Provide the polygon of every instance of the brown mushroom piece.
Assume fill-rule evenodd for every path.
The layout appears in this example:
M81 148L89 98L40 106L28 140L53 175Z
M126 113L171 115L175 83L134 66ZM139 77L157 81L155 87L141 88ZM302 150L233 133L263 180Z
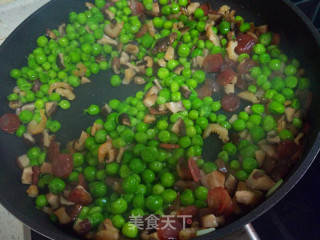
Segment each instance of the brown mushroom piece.
M59 196L50 192L47 195L46 193L46 198L48 202L52 209L53 210L57 210L55 209L59 208L60 204L59 203Z
M51 29L47 28L46 28L45 32L45 36L51 39L55 40L57 37L57 36Z
M111 64L112 66L113 72L116 74L120 74L121 65L120 64L120 59L118 57L114 57Z
M265 174L262 170L254 169L247 180L246 181L247 186L251 188L252 189L263 191L269 191L275 183L270 177Z
M107 117L112 111L111 107L106 103L102 108L101 106L100 115L103 117Z
M56 63L59 69L62 70L66 68L64 62L64 55L61 53L59 53L56 59Z
M123 125L130 126L131 124L129 115L125 113L121 113L123 114L120 114L118 118L118 122Z
M214 228L218 227L217 219L216 219L215 215L211 214L204 216L201 218L201 224L203 228Z
M146 114L144 117L143 122L147 124L148 124L152 123L156 121L156 119L155 115L150 114Z
M106 61L105 55L104 57L102 54L98 54L100 55L95 56L95 60L98 64L102 62Z
M173 124L173 125L171 129L171 131L181 137L186 135L186 126L184 121L180 118Z
M90 136L89 135L87 132L83 131L82 131L79 139L74 142L73 144L73 148L77 151L83 151L85 148L85 143L86 139Z
M130 54L131 54L135 55L139 53L139 48L136 44L130 43L129 44L128 43L124 49L124 51Z
M32 147L37 144L35 143L37 142L33 135L27 132L23 134L23 137L22 135L24 145L28 148Z
M56 112L58 108L58 104L55 102L47 102L45 103L45 107L46 115L50 118L51 118L55 112Z
M155 86L152 86L145 95L143 102L143 103L146 107L150 107L154 105L158 97L158 94L160 90L159 87Z
M249 206L249 207L253 207L257 205L261 199L263 195L263 194L261 191L255 190L248 188L244 182L239 182L237 189L235 193L235 198L238 203Z
M23 169L30 166L30 160L26 154L23 155L16 158L17 163L21 170L22 169Z
M82 235L86 234L87 233L91 230L92 226L91 223L88 218L86 218L83 220L78 219L75 223L74 222L73 229L77 234Z
M171 113L176 113L182 111L186 110L185 109L185 108L182 102L180 101L176 102L169 102L165 104L165 105L169 111L173 112Z
M59 221L60 224L64 225L72 222L72 220L68 215L66 212L65 207L62 207L58 208L58 209L54 211L54 213L57 217Z
M179 89L182 96L188 99L192 93L190 89L189 90L188 86L184 85L185 86L181 86L180 89Z
M108 44L116 46L118 45L118 42L114 39L111 38L107 35L103 35L103 37L97 41L97 43L102 44Z
M105 26L104 31L109 37L113 38L117 38L118 36L121 32L124 22L117 22L114 18L110 23Z
M230 193L228 194L232 195L234 194L236 189L237 189L238 181L238 179L233 175L229 173L227 177L226 176L225 185L224 183L226 190Z
M74 204L72 205L67 206L66 205L65 210L67 214L72 220L73 222L76 219L80 212L83 206L79 204Z
M168 112L166 108L162 108L162 107L158 105L159 106L151 107L147 108L149 109L150 114L155 115L164 115L168 114Z
M140 85L142 85L146 83L145 79L144 78L140 76L138 76L134 77L134 80L133 80L135 84Z
M128 85L130 82L131 84L131 82L136 74L136 71L132 68L127 68L126 70L125 68L124 77L122 81L123 84Z
M152 54L156 54L160 52L165 52L168 48L168 47L172 45L172 43L176 40L177 36L177 33L174 32L169 35L165 37L158 39L152 51Z

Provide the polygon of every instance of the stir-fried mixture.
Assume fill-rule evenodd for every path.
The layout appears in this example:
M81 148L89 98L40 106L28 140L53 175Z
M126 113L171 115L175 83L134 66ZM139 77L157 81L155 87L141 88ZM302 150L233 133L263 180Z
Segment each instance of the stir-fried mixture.
M279 49L280 35L269 30L267 25L257 26L238 15L227 5L212 10L210 5L184 0L173 1L131 0L96 0L94 4L86 3L88 10L81 13L70 12L69 23L59 26L58 30L46 29L45 34L37 39L37 47L28 57L28 66L11 70L11 77L16 79L17 85L8 97L9 107L17 112L4 114L0 120L0 129L21 136L29 149L25 155L17 157L17 162L22 171L22 184L28 184L27 196L35 198L35 206L49 215L52 222L73 228L76 233L87 238L114 240L130 238L150 239L190 239L210 232L233 221L259 204L277 188L302 153L304 136L308 130L308 125L302 120L310 103L309 80L297 59L290 59ZM97 116L96 122L63 149L53 134L59 130L61 125L54 117L54 112L70 108L70 101L75 99L74 88L90 82L90 76L109 69L114 73L109 79L114 89L106 89L106 95L122 84L144 84L144 90L127 97L123 102L113 98L103 106L92 104L85 112ZM223 145L214 159L205 159L204 143L208 146ZM211 135L216 136L216 141L212 141Z

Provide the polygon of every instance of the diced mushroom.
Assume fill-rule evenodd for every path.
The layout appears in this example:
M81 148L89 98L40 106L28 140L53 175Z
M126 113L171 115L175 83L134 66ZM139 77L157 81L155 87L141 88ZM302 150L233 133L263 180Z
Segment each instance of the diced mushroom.
M74 142L73 148L78 151L83 151L85 148L85 142L86 140L89 136L89 134L84 131L82 131L80 137L77 141Z
M129 115L125 113L123 113L119 115L118 119L119 123L123 125L130 126L131 124Z
M123 53L122 51L120 57L119 61L120 59L120 64L124 64L123 65L129 62L130 59L128 54L127 53L123 51Z
M86 84L91 82L92 81L88 78L84 76L82 76L80 80L81 85L82 84Z
M109 140L100 146L98 150L98 158L99 162L105 162L109 163L114 161L116 157L116 151L113 146L111 140Z
M111 107L106 103L101 109L100 111L100 115L103 117L107 117L112 111Z
M14 100L16 101L9 101L9 104L8 105L10 109L14 110L22 106L22 103L18 100Z
M63 53L59 53L56 59L56 63L59 69L62 70L66 68L64 62L64 57Z
M34 111L35 109L35 104L33 103L28 103L30 104L25 104L19 108L16 109L16 115L19 115L21 111L26 110L30 111Z
M59 199L60 204L62 205L71 206L69 205L74 205L74 203L67 200L62 196L60 196Z
M165 106L163 109L162 105L159 105L155 107L150 107L148 108L150 113L150 114L155 115L166 115L168 112Z
M202 185L209 189L212 189L216 187L224 187L225 179L225 178L224 174L223 174L216 170L217 171L214 171L209 174L202 176L200 181Z
M47 162L44 162L40 167L40 173L43 174L47 174L45 173L49 174L52 174L52 164Z
M259 148L265 152L267 156L273 159L276 159L277 157L276 147L272 145L268 144L259 144Z
M235 194L235 198L237 202L248 206L253 207L258 204L263 194L262 193L262 192L255 190L251 190L248 188L241 190L237 190Z
M175 59L174 58L175 51L173 47L171 46L169 46L164 56L164 59L168 61L171 60Z
M229 141L228 130L220 125L221 124L209 124L205 130L204 130L203 134L203 138L208 138L211 133L215 133L218 134L219 138L224 142L222 143L227 143Z
M50 215L54 214L53 213L52 209L46 206L42 207L41 210L45 213L50 216Z
M173 113L178 113L176 112L184 111L185 109L185 108L182 102L180 101L176 102L169 102L165 104L166 108Z
M157 63L159 66L160 67L166 67L166 61L163 59L159 59Z
M56 91L60 96L65 97L69 100L74 100L75 98L75 97L74 93L70 90L69 89L57 88Z
M155 115L150 114L146 114L144 117L144 118L143 122L147 124L148 124L152 123L156 121L156 119Z
M263 150L259 149L260 150L256 150L255 153L255 157L258 163L258 166L261 167L265 159L266 155L266 154Z
M251 102L255 104L260 102L255 94L252 93L248 91L242 91L244 92L240 92L238 95L238 97L244 100Z
M183 70L184 70L184 66L182 65L178 65L178 66L174 68L173 72L179 75L180 75Z
M65 210L65 207L62 207L58 208L55 212L54 210L54 214L58 217L59 221L59 223L64 225L70 223L72 220L68 215Z
M143 102L143 103L146 107L150 107L154 105L155 104L158 97L158 95L157 95L160 90L159 87L155 86L152 86L148 91L145 96Z
M111 12L109 9L105 9L103 12L107 19L112 20L115 18L115 13Z
M118 42L114 39L113 39L106 35L102 35L104 36L96 42L103 45L106 44L108 44L116 46L118 45Z
M57 209L60 206L59 201L59 196L50 192L51 193L46 194L46 198L49 204L53 210Z
M226 190L230 193L228 194L232 195L234 194L238 184L238 179L235 178L232 174L228 174L227 179L226 177L225 185L224 183Z
M88 70L86 66L80 62L81 63L79 63L75 66L78 68L74 70L73 73L75 76L80 77L84 77L87 71Z
M53 91L59 88L71 90L72 92L73 88L67 83L63 82L57 82L52 84L51 84L48 90L48 95L50 95L54 92Z
M151 20L147 21L147 25L149 34L150 34L153 38L156 33L156 30L153 24L153 22L154 21Z
M125 68L124 79L122 81L123 84L127 85L127 84L131 83L132 80L136 74L136 71L135 70L131 68L127 68L126 70Z
M181 137L186 135L186 126L184 122L180 117L173 125L171 129L171 131Z
M121 32L124 22L118 22L114 20L112 20L111 23L107 24L104 29L104 31L109 37L113 38L117 38L118 36Z
M153 59L149 56L145 56L143 60L147 62L146 65L146 67L151 68L153 67L153 62L154 64Z
M65 207L66 212L69 217L74 221L77 217L81 211L81 210L83 206L79 204L72 204L74 205L69 205Z
M206 24L205 31L206 29L206 35L211 42L216 46L220 46L219 47L221 46L220 40L218 36L218 35L213 32L212 27L210 24Z
M278 135L274 136L267 135L266 139L268 143L272 143L271 144L275 143L279 143L281 140L279 136Z
M73 229L77 234L82 235L86 234L87 233L91 230L92 226L91 223L88 218L87 218L83 220L77 219L73 226Z
M203 228L214 228L218 227L218 222L217 224L216 217L212 214L208 214L210 215L203 216L201 219L201 224Z
M190 89L189 90L188 86L184 85L185 86L181 86L180 89L179 89L182 96L188 99L192 93Z
M127 45L124 50L128 53L130 54L134 54L135 55L139 53L139 47L135 44L129 44L131 43L127 44Z
M235 49L238 45L238 42L236 41L229 41L226 49L229 60L230 59L234 61L237 61L239 56L238 55L235 51Z
M187 10L188 15L192 15L195 11L200 5L200 3L198 2L192 2L188 5Z
M246 181L247 186L252 189L263 191L269 191L275 183L270 177L266 175L263 171L258 169L254 169L247 180Z
M55 40L57 37L57 36L51 29L47 28L46 28L45 32L45 36L50 38L51 39Z
M160 52L165 52L169 46L171 46L173 42L174 42L177 37L177 33L176 32L172 32L171 34L165 37L158 39L152 51L152 54L156 54Z
M23 155L19 157L17 157L17 163L21 170L22 169L23 169L30 166L30 160L26 154Z
M293 121L294 115L296 111L296 109L292 107L287 107L285 110L285 115L288 122L291 123Z
M116 161L116 162L120 163L122 159L125 149L124 147L121 147L118 152L117 154Z
M91 136L95 136L95 135L97 132L98 131L102 129L103 129L103 125L102 124L94 123L91 128L90 132Z
M48 117L51 118L56 111L57 111L58 107L58 106L56 102L46 102L45 105L45 110Z
M113 226L111 220L109 219L105 219L103 223L101 225L102 229L97 231L95 238L97 240L118 240L120 236L119 235L119 230Z
M32 198L36 198L38 196L39 192L38 187L35 185L30 185L28 189L27 188L26 192L28 196L28 197Z
M227 5L223 5L219 8L218 13L219 14L225 15L227 11L231 10L230 9L230 6Z

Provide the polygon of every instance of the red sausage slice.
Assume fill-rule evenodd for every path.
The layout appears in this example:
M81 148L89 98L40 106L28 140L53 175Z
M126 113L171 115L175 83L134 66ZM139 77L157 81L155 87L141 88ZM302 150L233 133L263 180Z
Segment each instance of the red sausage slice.
M73 167L73 159L71 155L67 154L59 154L59 156L53 160L52 165L52 169L53 175L58 176L56 177L66 178L71 174Z
M219 85L224 86L232 82L232 81L236 75L236 74L233 70L229 69L227 69L223 71L218 75L217 82Z
M189 157L188 164L189 168L194 181L197 182L199 182L201 175L200 171L196 162L192 156L190 159Z
M216 72L220 71L220 69L223 63L223 59L221 55L222 54L210 54L204 59L203 66L205 71L208 72Z
M10 113L5 113L0 119L0 129L5 132L13 134L11 133L13 133L18 129L21 123L19 118L16 114Z
M157 234L160 240L169 240L167 239L174 240L178 240L179 238L179 233L183 228L182 224L179 219L173 216L171 217L162 217L158 222L158 227Z
M232 213L233 209L233 204L230 196L228 192L224 188L220 187L215 187L217 188L210 189L208 193L207 202L208 200L208 205L212 212L216 215L229 215Z
M247 54L251 54L252 48L253 48L255 44L255 40L251 35L247 34L241 34L237 36L236 41L238 42L238 46L235 48L235 52L238 54L247 53Z
M143 15L144 7L142 3L137 1L132 1L130 5L130 10L132 11L132 15L135 16L141 17Z
M232 112L238 109L240 105L240 101L239 97L235 94L227 94L223 96L221 100L221 106L225 111Z

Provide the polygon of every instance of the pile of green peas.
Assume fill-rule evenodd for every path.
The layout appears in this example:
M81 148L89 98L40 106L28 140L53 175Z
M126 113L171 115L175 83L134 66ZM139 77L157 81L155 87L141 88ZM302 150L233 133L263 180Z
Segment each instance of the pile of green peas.
M237 117L232 123L228 120L230 116L222 110L220 100L209 97L200 99L195 90L206 80L206 73L201 70L193 70L191 64L193 58L200 56L206 51L212 54L226 55L227 35L231 30L231 24L224 19L218 26L213 26L212 30L221 37L221 46L216 46L209 40L198 39L204 32L207 18L201 8L196 9L191 20L183 14L176 19L166 17L178 13L180 8L188 5L188 0L179 0L170 4L168 0L159 0L162 16L150 19L157 31L153 38L148 32L139 38L134 38L144 24L137 16L133 16L126 0L120 0L109 8L118 22L125 22L118 39L124 46L134 39L139 44L138 61L150 54L154 62L164 58L164 51L152 56L151 51L158 40L176 32L177 37L173 44L177 58L169 61L155 72L154 68L147 68L144 78L146 82L144 89L122 101L114 99L107 103L113 111L104 119L98 118L94 123L102 127L92 136L90 127L86 130L90 136L85 142L86 151L73 154L73 171L66 180L47 174L40 174L38 186L41 191L35 201L36 207L40 209L49 205L45 193L49 191L55 194L61 194L68 183L77 182L81 173L88 183L88 190L94 200L91 204L83 207L77 219L89 219L93 229L97 229L104 219L109 218L114 226L122 231L123 236L136 239L139 229L128 221L129 216L142 216L150 214L163 215L168 207L179 197L183 206L195 205L199 208L207 207L208 188L200 186L194 190L186 189L180 192L175 190L174 184L180 177L175 169L180 158L197 157L196 164L207 175L217 170L216 162L204 160L202 156L204 140L201 135L210 123L217 123L231 131L237 132L248 131L252 141L243 139L236 145L230 142L226 143L217 155L229 167L229 171L240 181L246 180L254 169L259 167L254 153L258 149L258 142L266 137L267 132L277 131L277 117L284 113L287 105L299 111L301 104L296 96L296 91L308 90L310 79L296 76L301 63L295 59L289 60L276 45L272 45L272 33L268 32L261 35L251 54L239 54L239 63L250 57L259 64L250 70L250 75L254 80L247 90L254 94L258 91L263 91L263 97L271 102L267 105L260 103L251 105L251 112L241 111L236 113ZM28 66L21 69L13 69L10 76L17 80L17 85L24 94L13 93L8 96L8 101L19 101L23 104L35 102L35 111L23 110L19 116L22 124L15 134L20 137L27 131L26 124L33 120L40 122L41 118L39 111L44 108L46 102L56 102L61 109L68 109L71 103L56 93L48 95L50 85L57 82L66 82L75 88L81 84L80 78L74 75L78 63L83 63L87 68L86 77L110 69L112 57L119 57L119 53L110 45L97 43L104 35L103 28L111 22L106 20L100 11L106 4L105 0L95 0L95 7L81 13L70 12L65 35L61 36L57 30L53 30L59 40L49 40L43 35L37 39L37 47L28 57ZM150 112L143 103L145 93L153 86L154 79L158 79L163 88L159 91L155 106L181 101L186 110L176 113L158 116L154 123L148 124L144 123L144 117ZM117 149L126 147L121 162L99 163L98 156L100 146L107 141L107 136L111 137L113 147ZM46 151L34 146L26 152L32 166L39 166L46 160ZM106 181L110 177L121 178L121 193L107 186ZM178 120L182 120L186 128L184 136L179 136L170 130ZM50 132L57 132L62 125L56 120L48 119L46 127ZM240 22L240 32L245 33L250 30L251 25L240 16L236 16L235 20ZM281 140L294 140L294 135L288 128L277 132ZM112 76L109 81L113 87L121 86L124 69L121 69L121 74ZM177 30L172 29L173 24L180 21L191 30L184 34ZM90 115L97 116L100 112L100 106L93 104L84 111ZM127 114L130 120L130 126L122 125L119 121L120 114ZM65 68L61 70L55 62L61 52L64 57ZM293 128L302 129L302 119L295 117L292 122ZM184 86L191 90L191 97L185 98L179 90ZM179 148L171 150L162 149L161 144L178 144ZM142 3L147 10L152 10L153 1L143 0ZM41 82L40 90L36 92L32 91L32 87L36 80ZM183 65L184 69L179 76L173 70L179 65ZM94 58L102 54L108 60L97 63ZM55 222L58 218L53 214L49 218ZM274 74L283 70L283 74Z

